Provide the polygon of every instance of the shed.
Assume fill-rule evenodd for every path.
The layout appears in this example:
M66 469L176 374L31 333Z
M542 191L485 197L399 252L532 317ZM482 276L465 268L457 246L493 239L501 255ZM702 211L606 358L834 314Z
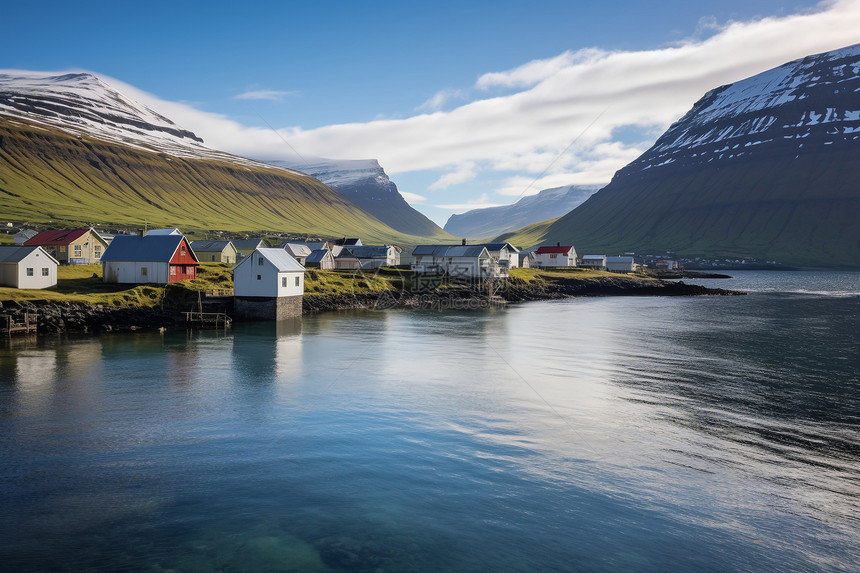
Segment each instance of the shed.
M332 253L327 249L318 249L311 252L311 253L306 259L305 264L306 268L317 268L321 270L331 270L335 268L335 262Z
M636 266L634 262L634 257L630 256L606 256L606 266L607 270L614 272L627 273L635 271Z
M606 255L584 255L581 260L581 266L583 267L595 269L605 269L606 265Z
M237 257L238 251L230 240L218 240L214 241L202 240L198 240L190 243L191 248L200 262L219 262L233 264L237 263Z
M144 236L134 235L120 235L115 238L102 257L103 275L104 282L141 284L148 283L166 284L196 278L196 270L199 262L185 237L180 235L148 235Z
M22 289L42 289L57 285L57 273L58 261L40 246L2 246L0 250L0 286L12 287Z
M280 319L301 316L304 287L304 267L282 248L258 248L235 267L233 271L234 289L234 306L236 315L246 318L267 319Z

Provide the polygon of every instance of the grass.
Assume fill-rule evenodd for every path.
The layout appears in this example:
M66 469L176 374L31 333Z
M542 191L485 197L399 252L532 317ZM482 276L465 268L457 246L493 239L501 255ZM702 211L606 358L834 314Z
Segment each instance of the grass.
M378 292L389 290L399 290L407 284L408 279L402 276L400 271L393 269L382 269L378 272L358 271L351 272L345 271L326 271L310 269L305 274L305 294L310 296L319 295L349 295L357 293Z

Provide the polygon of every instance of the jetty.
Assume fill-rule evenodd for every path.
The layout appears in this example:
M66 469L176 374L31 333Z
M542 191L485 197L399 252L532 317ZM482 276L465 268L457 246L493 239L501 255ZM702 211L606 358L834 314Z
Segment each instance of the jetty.
M37 332L38 314L27 312L18 317L6 314L0 316L0 332L4 333L7 337L18 334L29 334Z

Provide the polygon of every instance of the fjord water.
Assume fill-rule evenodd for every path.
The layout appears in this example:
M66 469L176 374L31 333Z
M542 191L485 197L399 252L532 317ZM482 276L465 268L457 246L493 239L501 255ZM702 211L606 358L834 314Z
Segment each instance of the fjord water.
M522 304L503 310L460 312L391 310L323 314L297 322L244 324L229 332L114 335L73 340L14 341L0 350L0 562L5 571L851 571L860 563L860 333L860 273L745 273L715 286L750 289L746 297L585 298Z

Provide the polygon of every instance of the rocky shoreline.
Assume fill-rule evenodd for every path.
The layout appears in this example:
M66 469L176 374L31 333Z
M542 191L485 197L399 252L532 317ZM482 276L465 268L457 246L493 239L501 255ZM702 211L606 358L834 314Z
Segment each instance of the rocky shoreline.
M580 296L670 296L743 295L743 292L710 288L673 281L645 281L639 279L621 276L584 279L566 278L551 281L536 281L529 283L522 280L511 280L493 296L465 287L452 287L425 292L392 291L346 294L311 294L303 297L303 316L324 312L360 309L417 308L440 310L464 310L500 307L510 303L558 299ZM7 315L17 322L23 321L26 313L36 314L37 331L39 335L70 333L95 334L113 332L170 330L185 327L184 317L176 310L146 307L119 308L106 305L91 305L82 303L37 301L0 301L0 315Z

